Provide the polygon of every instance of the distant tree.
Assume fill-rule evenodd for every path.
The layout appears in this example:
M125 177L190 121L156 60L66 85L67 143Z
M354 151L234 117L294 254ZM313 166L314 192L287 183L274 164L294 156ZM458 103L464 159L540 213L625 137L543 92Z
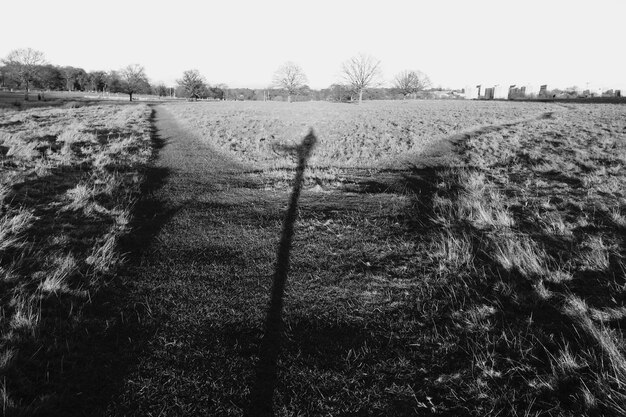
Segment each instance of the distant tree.
M338 84L332 84L328 89L322 90L325 99L331 101L342 102L346 102L352 100L352 94L351 87L346 85Z
M105 80L105 91L111 93L115 93L124 92L121 77L118 71L111 70L107 74Z
M228 99L233 100L237 100L241 101L246 100L255 100L255 90L247 88L233 88L227 90L228 95Z
M169 92L169 89L164 83L160 82L153 86L153 94L162 97L168 96Z
M183 87L179 86L181 85L176 84L175 88L174 86L174 91L173 93L174 97L186 97L186 93Z
M25 100L28 100L28 95L31 82L37 77L40 67L46 63L46 61L43 53L29 48L19 49L11 51L3 61L8 69L15 74L25 87Z
M74 76L75 72L75 68L70 66L65 66L61 68L65 82L65 89L68 91L72 91L74 87L74 83L75 79Z
M216 84L218 85L214 86L222 91L222 100L227 100L228 98L228 92L229 88L227 84L222 83L220 84Z
M342 66L342 75L345 80L359 96L359 105L362 101L363 93L365 89L372 86L380 75L380 60L368 55L360 54L344 62Z
M198 95L199 98L209 98L211 97L211 93L209 85L205 83L206 84L203 84L199 90Z
M255 89L254 92L254 100L257 101L266 101L269 99L268 94L268 90L266 89Z
M67 91L83 91L89 88L89 76L84 69L70 66L66 66L61 68L62 73L65 80L65 87Z
M38 77L33 84L45 90L63 90L65 83L64 77L61 69L57 66L48 64L40 67L38 73Z
M564 94L569 98L577 98L582 92L582 88L579 87L575 85L570 87L565 88Z
M122 91L129 95L129 100L132 101L133 94L149 91L150 87L147 76L146 76L144 67L137 64L132 64L119 71L121 82Z
M103 71L92 71L88 73L88 90L99 92L100 91L104 91L106 84L107 73Z
M16 78L16 74L13 73L9 67L5 66L0 66L0 70L1 86L7 88L13 89L14 88L18 88L20 84L19 80Z
M223 90L217 86L209 88L209 98L220 100L224 100L224 90Z
M371 100L388 100L394 98L394 90L390 88L379 88L381 87L376 88L372 87L367 89L363 94L364 99Z
M313 94L311 88L307 85L305 84L298 89L296 93L301 99L302 100L310 100Z
M5 66L0 66L0 87L5 87L7 83L8 76L8 72Z
M80 68L76 68L74 75L74 90L79 91L84 91L89 89L90 78L88 74L84 69Z
M420 71L406 70L396 75L393 81L394 86L405 98L411 95L430 87L431 83L427 75Z
M177 81L178 86L184 91L185 96L190 98L194 98L201 97L206 89L206 83L204 78L198 70L192 69L194 70L188 70L183 73L183 77Z
M292 102L292 95L296 94L308 81L306 76L300 66L292 62L287 62L278 68L274 74L273 82L274 86L284 89L287 93L288 98L288 102Z

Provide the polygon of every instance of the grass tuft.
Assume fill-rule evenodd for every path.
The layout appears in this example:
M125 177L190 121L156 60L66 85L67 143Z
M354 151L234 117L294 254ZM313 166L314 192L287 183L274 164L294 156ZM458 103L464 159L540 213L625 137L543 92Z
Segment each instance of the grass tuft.
M6 214L0 219L0 253L9 249L15 249L24 248L28 245L23 239L24 234L32 225L36 218L32 211L22 208Z
M508 271L516 270L526 277L541 276L546 275L545 260L545 253L536 247L536 245L529 239L525 237L505 236L494 243L494 256L496 260L502 267Z
M439 271L446 271L450 270L455 271L472 267L474 259L473 252L473 247L471 242L467 236L463 235L455 235L451 233L442 233L434 242L432 252L432 256L439 261Z
M609 268L609 252L607 247L601 237L591 236L586 239L581 246L582 248L582 252L580 256L580 261L584 269L595 271L603 271Z
M55 293L66 292L68 288L67 280L78 270L78 265L73 255L69 254L65 256L58 256L55 260L56 268L54 268L51 274L47 275L38 288L45 293Z
M70 210L74 211L83 210L83 211L87 209L94 197L95 191L93 187L85 183L81 183L70 189L66 193L68 202L65 207L66 210Z
M40 312L34 298L29 298L21 296L13 300L14 304L14 313L11 319L11 323L10 324L12 329L24 331L32 333L33 337L34 337L36 330L41 318Z

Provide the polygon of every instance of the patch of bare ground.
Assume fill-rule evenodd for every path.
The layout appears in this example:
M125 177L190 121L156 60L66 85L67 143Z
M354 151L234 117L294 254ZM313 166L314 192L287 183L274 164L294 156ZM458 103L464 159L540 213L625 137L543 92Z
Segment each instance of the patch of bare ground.
M110 368L112 354L94 344L105 334L113 334L119 318L107 302L113 301L104 295L121 259L119 241L130 229L132 207L138 195L143 176L142 171L150 155L150 109L145 106L87 106L79 108L33 109L21 112L7 111L0 114L0 176L2 180L0 200L0 403L4 415L57 414L59 404L86 405L109 377L104 375ZM84 413L84 407L65 408L63 415Z

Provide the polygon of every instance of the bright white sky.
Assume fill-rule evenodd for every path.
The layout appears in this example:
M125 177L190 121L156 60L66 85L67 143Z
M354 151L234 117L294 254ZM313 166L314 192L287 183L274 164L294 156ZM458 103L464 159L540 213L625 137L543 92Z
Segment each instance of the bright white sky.
M340 80L341 62L358 53L367 53L381 60L384 80L388 82L402 69L418 69L428 74L436 86L459 88L473 84L547 84L551 87L588 86L626 89L626 0L528 0L522 1L494 0L386 0L382 1L330 0L254 0L204 1L180 0L165 2L137 0L22 0L3 2L0 12L0 59L13 49L30 47L44 52L50 64L79 66L89 71L118 69L131 63L142 64L151 80L172 84L188 69L198 69L211 84L225 83L232 87L260 88L270 84L274 70L286 61L294 61L304 69L312 88L323 88Z

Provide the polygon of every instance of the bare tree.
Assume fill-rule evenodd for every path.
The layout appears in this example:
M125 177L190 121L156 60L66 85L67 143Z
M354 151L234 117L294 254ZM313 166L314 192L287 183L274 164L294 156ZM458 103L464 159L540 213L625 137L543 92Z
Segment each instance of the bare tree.
M46 61L43 53L29 48L17 49L10 52L4 60L4 62L11 72L15 73L25 86L25 100L28 100L28 96L30 83L37 75L39 68L46 63Z
M405 70L396 75L393 82L394 87L402 93L405 97L423 90L431 85L429 77L421 71Z
M360 54L344 62L342 66L342 74L347 83L359 94L359 105L362 101L363 91L376 82L376 80L380 75L380 60L368 55Z
M165 82L159 82L155 85L153 85L153 94L154 94L160 97L166 97L168 94L169 89L168 88L164 83Z
M179 80L176 81L179 87L183 88L187 94L189 98L194 98L200 96L203 91L206 90L205 80L198 70L188 70L183 73L183 77Z
M136 64L132 64L119 71L123 91L129 95L131 102L132 100L132 94L144 91L149 88L149 83L143 66Z
M287 62L278 68L274 75L273 84L286 90L288 94L288 102L292 102L292 95L294 94L307 83L307 78L300 66L292 62Z
M223 93L222 94L222 100L227 100L228 98L228 90L229 88L227 84L222 83L216 85L216 88L220 89Z

